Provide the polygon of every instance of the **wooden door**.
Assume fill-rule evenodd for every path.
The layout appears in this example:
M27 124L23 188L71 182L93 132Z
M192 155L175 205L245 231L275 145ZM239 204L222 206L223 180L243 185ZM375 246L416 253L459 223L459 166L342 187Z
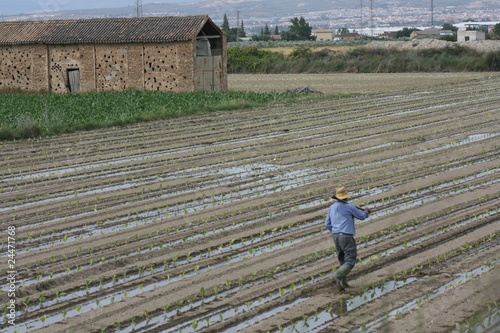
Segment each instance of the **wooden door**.
M69 69L68 72L68 84L69 92L76 92L80 91L80 74L79 69Z
M196 57L195 90L198 91L222 91L222 84L221 80L222 74L222 56L200 56Z

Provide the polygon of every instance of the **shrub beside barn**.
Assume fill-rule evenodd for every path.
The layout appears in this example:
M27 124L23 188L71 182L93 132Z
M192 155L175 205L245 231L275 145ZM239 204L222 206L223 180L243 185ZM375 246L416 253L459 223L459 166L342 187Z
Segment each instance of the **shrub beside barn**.
M227 91L227 45L225 36L219 27L206 15L197 16L94 19L30 21L0 22L0 88L19 88L25 90L42 90L57 93L99 91L121 91L131 89L150 91L190 92L195 91Z

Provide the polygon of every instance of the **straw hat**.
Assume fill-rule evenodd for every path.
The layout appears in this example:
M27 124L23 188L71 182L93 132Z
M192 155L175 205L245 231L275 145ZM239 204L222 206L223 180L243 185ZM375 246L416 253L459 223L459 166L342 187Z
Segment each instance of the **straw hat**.
M346 189L345 187L340 187L336 189L335 197L341 199L346 199L350 197L351 195Z

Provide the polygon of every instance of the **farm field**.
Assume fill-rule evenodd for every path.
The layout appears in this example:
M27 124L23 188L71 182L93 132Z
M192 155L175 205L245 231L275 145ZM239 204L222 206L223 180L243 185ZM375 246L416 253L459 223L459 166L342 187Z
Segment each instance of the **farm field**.
M484 75L404 90L373 91L367 96L302 102L145 123L17 142L0 142L1 183L0 202L3 252L1 268L3 313L0 330L8 332L344 332L448 332L469 326L464 321L478 314L498 325L500 238L499 195L500 76ZM332 286L332 274L337 265L332 240L323 225L332 190L341 184L354 193L353 204L372 208L370 218L357 222L358 264L349 276L350 289L340 293Z
M268 92L272 91L281 92L291 89L307 86L312 89L319 91L325 94L346 93L360 93L364 94L375 93L391 93L402 91L409 92L413 90L418 90L430 87L440 86L462 82L469 82L480 79L497 77L500 75L496 72L454 72L450 73L366 73L358 74L346 73L324 74L232 74L228 75L228 83L230 90L241 91L264 92Z
M323 49L327 49L335 51L346 51L360 46L355 45L357 46L329 46L311 47L307 46L311 51L312 52L317 52ZM261 48L268 51L277 52L283 53L284 55L288 55L298 48L296 47L264 47L266 48Z

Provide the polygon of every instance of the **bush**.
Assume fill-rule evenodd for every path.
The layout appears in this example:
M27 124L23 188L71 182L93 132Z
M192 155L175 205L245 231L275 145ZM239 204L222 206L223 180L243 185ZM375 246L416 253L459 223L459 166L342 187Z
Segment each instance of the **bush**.
M481 57L481 53L480 55L476 50L457 44L453 44L455 45L449 46L449 45L445 47L443 51L446 55L451 56L457 57L466 56L472 56L476 57L477 56Z
M488 52L485 57L484 62L484 71L500 71L500 52L496 51L498 52Z
M16 127L21 137L37 137L41 136L43 132L40 125L29 115L23 115L20 116L17 120L17 125Z
M440 40L443 40L452 42L456 42L457 40L457 34L455 33L451 35L444 35L439 37Z
M261 72L262 68L275 62L279 62L284 60L283 53L261 50L256 47L244 47L238 48L228 48L228 73L256 73Z
M302 59L310 59L312 54L311 48L309 47L299 47L295 49L288 55L288 57L287 58L292 60L301 58Z
M344 52L333 51L328 49L323 49L317 52L312 52L310 47L300 46L295 49L286 57L277 52L260 50L255 47L230 49L232 56L228 60L228 66L232 73L320 73L343 72L383 73L421 71L425 72L442 71L475 71L498 70L498 52L486 55L473 49L459 45L452 45L444 48L403 50L380 48L354 48Z
M18 136L12 128L5 126L1 126L0 129L0 140L13 140L17 138Z

